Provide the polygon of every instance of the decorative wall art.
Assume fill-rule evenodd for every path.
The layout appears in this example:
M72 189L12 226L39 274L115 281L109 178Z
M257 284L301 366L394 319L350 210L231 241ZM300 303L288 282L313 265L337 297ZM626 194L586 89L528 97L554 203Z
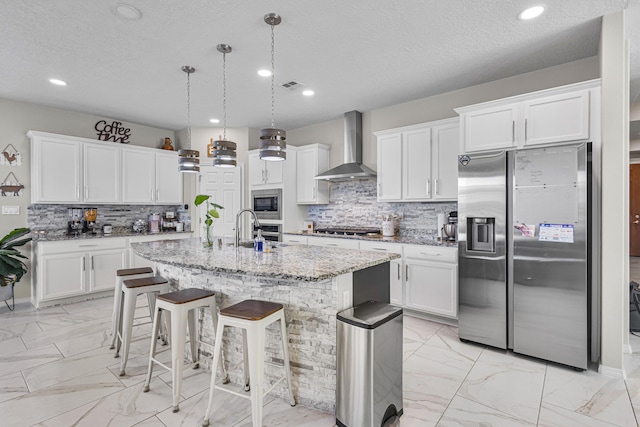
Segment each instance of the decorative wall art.
M0 165L18 166L22 166L22 155L18 151L12 144L8 144L1 153L0 158Z
M22 196L22 191L25 187L18 179L13 172L10 172L4 180L0 184L0 196L6 197L7 196Z
M98 132L98 140L105 141L119 142L125 144L131 143L129 139L131 131L130 128L125 128L120 121L114 121L110 124L107 123L106 120L100 120L94 125L94 129Z

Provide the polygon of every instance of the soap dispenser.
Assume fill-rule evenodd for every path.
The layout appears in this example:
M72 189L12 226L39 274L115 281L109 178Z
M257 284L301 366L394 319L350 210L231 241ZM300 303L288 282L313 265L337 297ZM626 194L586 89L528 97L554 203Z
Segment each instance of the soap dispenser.
M258 252L262 252L264 247L264 239L262 236L262 230L258 229L257 233L257 237L254 240L254 251Z

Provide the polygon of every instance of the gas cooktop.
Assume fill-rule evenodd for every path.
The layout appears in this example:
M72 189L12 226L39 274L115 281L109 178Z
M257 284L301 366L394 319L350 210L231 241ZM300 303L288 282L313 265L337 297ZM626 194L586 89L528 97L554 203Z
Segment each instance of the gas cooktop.
M376 228L368 228L346 227L329 227L327 228L321 228L315 229L316 233L322 234L345 235L355 235L359 236L370 235L380 235L380 230Z

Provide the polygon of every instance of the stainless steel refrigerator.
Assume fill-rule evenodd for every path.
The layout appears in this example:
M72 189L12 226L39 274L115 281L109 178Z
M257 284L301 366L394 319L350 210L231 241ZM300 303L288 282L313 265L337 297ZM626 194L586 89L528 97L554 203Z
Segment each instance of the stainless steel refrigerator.
M459 241L459 339L476 342L583 369L587 368L592 330L589 306L594 295L591 291L590 256L590 181L588 144L582 144L477 154L461 155L459 161L458 237Z

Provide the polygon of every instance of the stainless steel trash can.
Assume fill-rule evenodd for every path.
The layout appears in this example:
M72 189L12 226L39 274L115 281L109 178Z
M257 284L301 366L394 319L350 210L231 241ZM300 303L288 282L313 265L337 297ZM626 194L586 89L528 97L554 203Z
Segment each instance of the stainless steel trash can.
M403 413L402 372L403 313L402 309L385 303L370 301L337 313L337 374L336 397L336 424L341 427L377 427L394 422Z

